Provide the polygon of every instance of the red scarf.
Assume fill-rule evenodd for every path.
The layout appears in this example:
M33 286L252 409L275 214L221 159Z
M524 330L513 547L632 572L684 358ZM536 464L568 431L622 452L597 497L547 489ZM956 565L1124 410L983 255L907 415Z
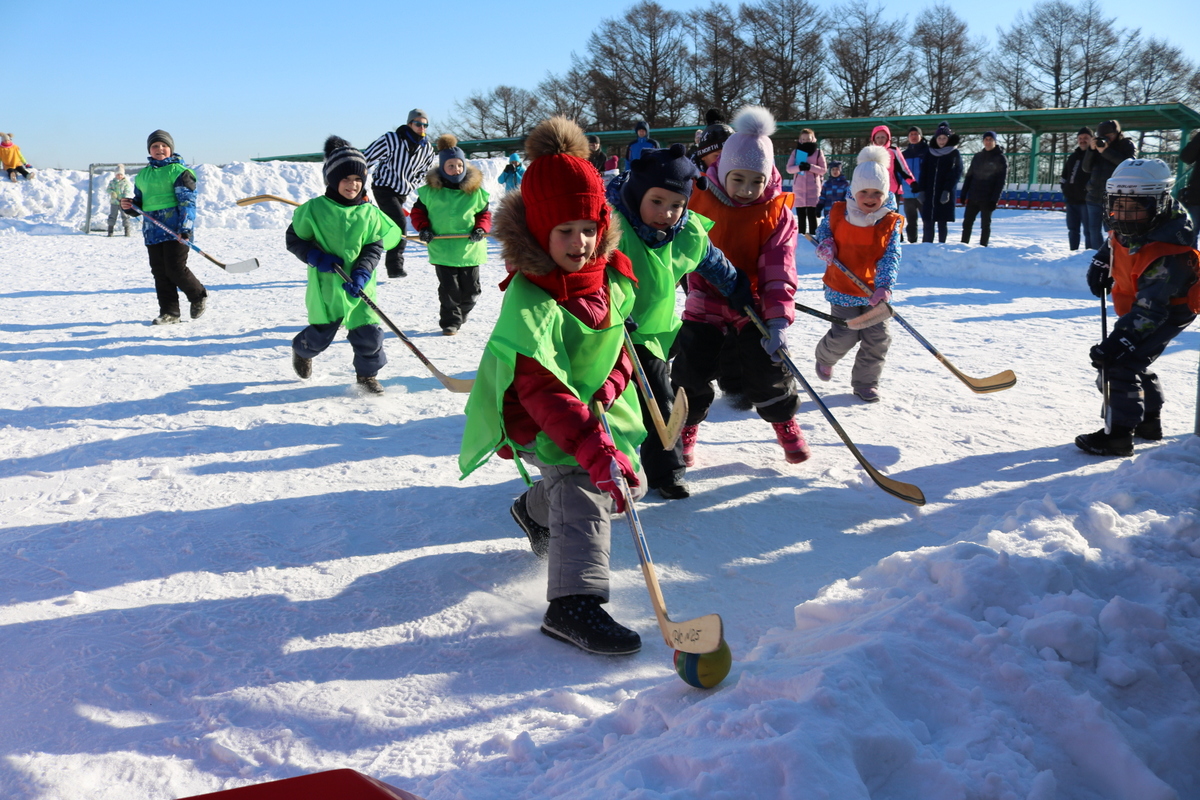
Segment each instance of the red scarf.
M619 251L614 250L606 261L596 258L588 262L577 272L569 273L557 268L545 275L524 275L528 280L548 293L557 303L561 304L572 298L584 296L597 292L603 284L606 267L611 266L621 274L637 283L630 259ZM505 290L515 274L511 273L500 285L500 290Z

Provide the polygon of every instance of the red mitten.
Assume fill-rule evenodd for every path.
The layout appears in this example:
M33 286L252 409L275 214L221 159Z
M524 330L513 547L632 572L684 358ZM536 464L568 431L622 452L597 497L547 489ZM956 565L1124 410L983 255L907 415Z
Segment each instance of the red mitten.
M590 436L581 443L575 454L575 458L588 473L591 480L598 489L611 495L613 499L618 513L624 513L626 509L625 497L615 477L615 472L624 477L627 486L632 487L640 484L630 461L622 452L617 449L608 435L602 431Z

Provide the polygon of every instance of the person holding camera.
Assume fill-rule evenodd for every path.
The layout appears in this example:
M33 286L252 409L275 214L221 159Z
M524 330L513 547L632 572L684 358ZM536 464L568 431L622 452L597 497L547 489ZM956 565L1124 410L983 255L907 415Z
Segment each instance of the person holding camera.
M1136 157L1136 148L1132 140L1122 134L1119 122L1115 120L1106 120L1098 126L1087 153L1083 157L1082 170L1090 175L1086 197L1087 207L1084 220L1085 228L1085 241L1103 243L1108 227L1105 220L1106 184L1118 165L1124 161Z

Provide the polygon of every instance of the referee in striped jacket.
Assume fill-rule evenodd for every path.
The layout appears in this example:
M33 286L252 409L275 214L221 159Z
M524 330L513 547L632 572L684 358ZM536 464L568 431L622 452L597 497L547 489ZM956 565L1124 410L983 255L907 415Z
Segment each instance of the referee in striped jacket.
M428 119L424 111L417 108L409 112L406 124L382 135L366 149L364 154L369 166L373 171L372 186L377 206L403 230L407 232L403 207L408 194L415 191L422 183L435 158L434 148L427 139ZM388 278L405 277L404 254L407 238L402 238L397 246L386 253L385 261Z

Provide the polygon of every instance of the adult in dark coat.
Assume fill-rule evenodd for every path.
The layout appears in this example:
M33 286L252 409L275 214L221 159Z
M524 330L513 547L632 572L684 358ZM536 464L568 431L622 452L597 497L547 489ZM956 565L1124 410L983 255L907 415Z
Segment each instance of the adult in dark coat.
M1077 132L1077 146L1066 160L1060 181L1066 209L1069 245L1072 252L1079 249L1082 229L1084 234L1083 242L1087 250L1096 250L1103 244L1102 239L1094 239L1092 229L1085 224L1087 187L1090 175L1082 169L1084 156L1091 148L1093 133L1090 128L1084 127Z
M1084 156L1082 168L1089 176L1088 188L1086 197L1087 211L1084 224L1091 227L1090 233L1098 243L1104 241L1108 227L1105 220L1106 184L1118 165L1127 159L1136 158L1136 148L1133 142L1122 134L1119 122L1115 120L1106 120L1098 126L1090 148Z
M907 136L908 146L902 154L913 177L910 190L905 193L903 201L903 212L906 219L906 235L908 243L916 243L918 236L918 220L921 214L922 198L919 188L921 162L930 148L920 128L914 125L909 130Z
M962 231L962 243L969 243L973 224L976 216L980 216L980 245L986 247L990 237L991 216L997 206L1007 180L1007 160L1001 147L996 145L996 133L989 131L983 137L984 149L974 155L963 181L961 195L966 205Z
M939 243L945 243L947 236L947 223L955 220L955 193L963 169L961 155L958 150L959 136L953 132L948 123L942 122L938 126L928 152L923 158L919 185L925 199L921 209L923 224L922 242L930 243L934 241L934 227L936 223Z
M1193 248L1197 247L1197 243L1200 239L1200 130L1191 139L1180 154L1181 161L1192 166L1191 174L1188 182L1181 194L1180 199L1191 217L1197 238L1193 239Z

